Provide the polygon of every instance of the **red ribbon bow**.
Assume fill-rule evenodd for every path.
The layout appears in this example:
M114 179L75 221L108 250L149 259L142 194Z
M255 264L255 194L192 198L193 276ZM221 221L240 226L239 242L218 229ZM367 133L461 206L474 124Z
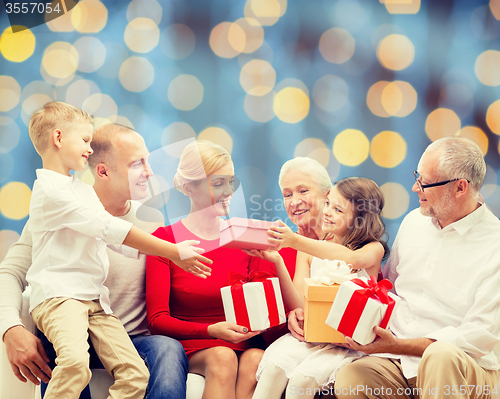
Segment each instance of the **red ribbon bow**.
M254 270L246 276L242 274L233 271L229 271L228 276L228 281L231 288L231 292L236 319L236 323L239 325L244 326L251 330L249 317L243 289L243 284L251 282L262 282L269 314L270 326L279 325L279 314L276 296L272 282L269 278L274 277L266 272Z
M388 324L395 305L395 300L389 296L388 291L393 285L389 280L385 279L377 282L375 277L371 276L369 280L366 282L360 279L354 279L350 281L364 288L354 292L344 312L344 314L338 326L338 331L350 337L352 337L365 306L369 298L377 298L383 303L388 305L385 315L379 325L382 328L386 328Z
M394 300L389 296L388 291L393 287L392 283L388 279L384 279L377 283L376 277L370 275L370 279L366 282L360 279L354 279L351 281L365 289L359 290L356 291L360 294L364 294L368 298L376 296L382 303L387 304Z
M232 286L241 285L245 283L252 282L262 282L274 276L266 272L254 270L247 275L245 275L232 271L228 271L228 284Z

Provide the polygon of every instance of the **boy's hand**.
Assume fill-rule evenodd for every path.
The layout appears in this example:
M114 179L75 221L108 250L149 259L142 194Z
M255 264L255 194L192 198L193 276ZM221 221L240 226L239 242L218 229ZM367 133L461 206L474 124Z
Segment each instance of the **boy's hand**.
M293 232L285 223L279 220L279 226L272 226L268 229L267 233L269 237L268 238L268 242L278 246L275 250L279 250L286 247L291 247L293 248L296 241L298 235Z
M213 261L199 254L204 253L204 249L195 247L192 245L197 245L201 242L194 240L187 240L177 244L178 253L179 253L178 257L170 259L182 269L199 277L204 278L211 275L211 269L200 262L203 262L209 264L213 264Z

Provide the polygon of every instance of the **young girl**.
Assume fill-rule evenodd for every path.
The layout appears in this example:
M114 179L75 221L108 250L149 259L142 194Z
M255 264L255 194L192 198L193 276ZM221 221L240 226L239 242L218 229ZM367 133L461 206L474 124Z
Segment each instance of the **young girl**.
M268 233L273 236L269 241L282 247L291 247L298 250L296 273L292 282L282 259L277 251L251 252L255 255L274 262L279 279L285 306L289 309L303 308L302 286L305 278L314 274L318 259L343 260L357 270L359 276L378 276L381 262L388 254L387 243L381 238L386 231L380 214L384 204L383 195L376 183L369 179L360 177L344 178L336 183L328 194L323 213L323 230L326 234L324 241L314 240L295 234L282 222L279 227L272 227ZM334 382L336 371L364 354L332 344L323 344L300 342L289 333L278 340L267 349L257 371L258 384L253 399L280 398L287 385L286 398L296 397L313 398L316 393L320 392L322 387Z

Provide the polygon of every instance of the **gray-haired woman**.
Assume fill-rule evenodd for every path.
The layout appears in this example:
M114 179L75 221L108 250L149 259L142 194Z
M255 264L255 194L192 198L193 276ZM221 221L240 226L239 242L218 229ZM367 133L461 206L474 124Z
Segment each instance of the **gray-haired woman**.
M330 178L325 168L316 160L306 157L296 157L286 162L282 167L279 176L279 183L283 196L284 204L289 220L298 227L297 233L306 237L316 239L322 239L324 235L321 226L321 213L328 193L332 186ZM280 251L291 278L294 279L297 251L291 248L284 248Z

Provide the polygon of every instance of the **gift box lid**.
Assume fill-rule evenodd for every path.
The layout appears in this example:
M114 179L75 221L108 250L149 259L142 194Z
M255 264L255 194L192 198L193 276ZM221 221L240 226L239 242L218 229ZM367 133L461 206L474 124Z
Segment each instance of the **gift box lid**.
M309 278L305 278L304 292L305 298L309 301L327 301L331 302L334 300L340 286L339 284L335 284L330 286L323 284L316 283L313 279Z
M232 226L244 227L246 228L248 227L258 229L268 230L272 226L277 226L279 225L277 221L273 222L269 221L265 221L253 219L249 219L237 217L233 217L228 220L221 220L220 227L221 232Z

